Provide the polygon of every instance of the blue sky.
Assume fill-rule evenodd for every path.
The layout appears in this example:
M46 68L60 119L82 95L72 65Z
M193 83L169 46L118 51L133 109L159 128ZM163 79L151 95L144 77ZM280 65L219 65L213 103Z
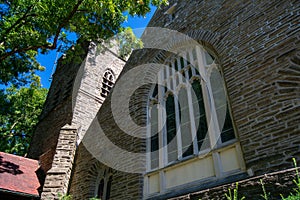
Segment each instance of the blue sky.
M38 55L37 60L46 68L45 71L41 72L37 72L37 73L41 78L42 87L49 88L51 84L50 78L53 72L57 55L56 51L52 51L45 55ZM156 8L152 6L151 8L151 12L146 15L146 17L130 17L129 15L127 22L123 23L124 28L125 27L131 27L136 35L137 35L139 38L142 33L142 32L149 22L154 13Z

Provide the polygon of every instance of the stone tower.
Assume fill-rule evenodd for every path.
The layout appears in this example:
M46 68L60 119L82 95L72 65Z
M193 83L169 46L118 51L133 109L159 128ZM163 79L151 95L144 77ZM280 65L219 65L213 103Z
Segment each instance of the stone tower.
M40 177L43 183L41 199L49 199L57 198L57 194L66 194L68 190L69 180L70 178L77 147L90 124L96 115L103 102L111 90L125 63L123 59L118 56L118 50L115 46L110 48L102 47L101 51L97 50L96 43L83 43L80 50L69 50L68 55L76 54L78 57L69 59L66 63L62 57L57 66L45 105L34 135L28 156L32 158L39 159L41 167L41 173Z

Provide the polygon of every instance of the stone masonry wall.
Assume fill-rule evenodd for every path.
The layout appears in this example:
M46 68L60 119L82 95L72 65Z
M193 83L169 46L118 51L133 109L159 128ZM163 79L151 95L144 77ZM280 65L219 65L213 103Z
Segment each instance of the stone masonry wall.
M226 84L232 113L239 141L240 141L247 169L252 169L255 176L270 172L283 170L292 167L291 157L295 157L300 161L300 78L300 55L299 51L300 43L299 9L300 5L299 1L295 0L280 1L276 0L265 1L261 0L255 1L242 0L238 1L230 0L202 1L190 0L177 2L174 21L170 21L170 17L164 12L176 2L171 0L170 5L157 11L149 25L163 27L177 30L188 35L201 43L205 48L209 48L220 63ZM74 195L74 199L86 199L94 195L95 183L95 175L98 168L90 168L94 166L103 167L81 144L78 149L74 173L71 182L70 193ZM110 99L106 99L101 109L97 114L98 120L108 138L117 146L131 152L145 152L145 144L143 140L129 136L121 130L115 122L111 113ZM131 174L114 170L113 179L111 195L112 199L142 199L143 183L143 174ZM145 90L138 91L141 98L133 98L134 104L130 107L132 116L137 118L137 123L143 125L147 116L147 94L150 90L146 86ZM121 75L122 76L131 69L155 58L160 52L153 50L134 52ZM208 193L208 198L220 193ZM288 183L293 178L288 174ZM77 121L81 120L79 114Z
M92 155L85 147L81 142L78 148L76 159L75 167L73 170L73 175L71 180L70 189L69 193L73 196L73 200L77 200L88 199L96 196L95 192L98 185L96 185L97 177L102 170L109 167L103 164L95 158ZM139 174L131 174L114 170L112 168L112 177L111 194L110 199L136 199L141 196L142 186L142 181Z
M295 157L300 161L300 86L300 50L299 1L294 0L282 1L275 0L267 1L220 1L198 1L190 0L188 1L178 1L175 12L175 19L170 22L168 14L164 14L169 7L174 5L175 1L170 1L170 6L156 12L149 25L168 28L180 31L195 39L214 52L222 67L234 120L242 147L247 169L252 168L255 174L261 174L287 168L292 167L291 157Z
M52 199L59 192L65 195L67 192L72 164L66 169L63 168L64 164L59 162L64 160L66 155L64 155L63 148L67 151L71 150L75 152L77 146L60 146L61 138L64 130L60 129L67 124L78 127L77 136L75 135L79 143L89 125L95 116L104 100L100 95L100 91L103 74L105 70L110 69L114 72L115 78L117 78L125 62L114 54L114 47L107 51L96 53L96 47L93 43L88 47L82 43L83 48L89 51L86 59L82 56L83 61L81 64L72 61L66 62L61 58L55 73L53 79L41 118L41 120L37 126L30 150L29 156L37 159L40 157L41 168L47 175L43 189L42 198L48 198ZM55 183L55 179L63 182L64 186L59 186L60 182ZM73 144L72 136L69 142ZM63 140L67 144L67 137ZM73 158L70 158L71 163L73 163ZM46 177L40 177L42 181Z
M299 22L299 2L295 0L285 1L278 1L274 0L268 1L235 1L231 0L203 1L189 0L185 1L177 1L174 16L173 22L166 12L176 1L170 1L170 5L157 11L149 25L169 28L186 34L198 41L216 57L221 66L228 93L233 119L242 148L244 158L247 169L252 169L254 176L287 169L292 167L291 157L295 157L300 161L300 128L299 124L300 108L300 85ZM145 141L128 135L122 131L114 121L111 111L110 99L108 97L97 115L99 123L107 136L114 145L130 152L145 152ZM112 191L112 199L142 199L143 174L124 174L124 176L114 176L112 186L117 183L118 189ZM135 97L132 98L133 103L130 107L131 116L139 125L144 125L147 117L147 105L149 86L137 92L139 98ZM162 52L155 50L144 50L134 52L125 66L120 76L124 76L127 72L138 65L153 61ZM79 156L76 162L77 179L89 176L86 172L86 159L94 156ZM79 185L85 184L73 181L71 186L80 189ZM133 188L129 187L130 183L138 184ZM211 193L207 199L212 199L215 194ZM129 198L128 194L135 194L134 197ZM71 189L74 193L79 194L75 189ZM183 187L181 193L187 193ZM127 127L134 132L134 127ZM132 86L130 82L128 79L128 87ZM144 76L148 76L146 70ZM291 177L287 179L290 183Z
M292 169L275 172L243 180L238 182L238 197L240 198L245 197L245 199L264 199L260 196L264 194L261 182L262 181L264 185L269 200L281 200L281 194L285 197L289 196L291 191L293 193L292 189L297 187L293 180L296 180L296 171L294 167ZM236 183L231 183L233 184L228 184L216 187L211 188L181 196L168 199L171 200L212 200L212 196L214 200L227 200L225 194L229 195L228 189L231 189L231 194L233 194L233 190L236 189Z
M73 112L72 124L76 124L80 127L79 134L78 142L79 144L92 121L95 117L105 98L100 95L100 94L104 72L109 69L114 73L115 80L116 80L124 66L125 62L117 56L117 48L113 47L108 50L107 49L102 52L97 52L97 48L95 43L91 43L85 64L79 69L75 79L75 83L73 87L73 94L72 98L74 111Z
M43 191L40 199L59 199L59 194L64 195L68 193L69 179L70 179L76 150L77 130L78 128L66 125L61 129L52 166L52 167L47 173L46 179L43 187Z
M82 64L75 60L79 59L70 58L67 63L66 59L61 58L58 63L53 78L47 97L46 101L34 134L29 148L28 157L35 159L39 159L39 156L51 150L50 154L54 155L54 151L56 146L59 135L60 129L65 125L71 123L72 117L72 90L75 78L77 73ZM75 52L70 52L71 54L75 54L79 56L83 61L86 56L88 49L86 43L82 43L81 46L84 51L79 54L75 48Z

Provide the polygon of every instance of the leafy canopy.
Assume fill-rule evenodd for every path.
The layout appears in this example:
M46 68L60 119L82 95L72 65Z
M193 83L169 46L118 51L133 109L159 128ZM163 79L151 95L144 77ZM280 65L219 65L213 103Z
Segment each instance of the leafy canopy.
M32 135L34 131L34 128L38 121L38 118L42 110L43 106L48 90L44 88L41 88L40 81L38 76L33 76L32 84L28 87L17 88L14 84L5 90L0 90L0 151L11 153L19 155L25 155L31 140Z
M89 41L96 41L99 39L107 39L121 30L121 25L126 19L125 11L131 15L136 15L143 16L150 11L150 4L157 6L167 3L167 0L0 0L0 84L11 82L17 84L21 84L29 79L24 74L33 75L35 70L40 70L44 68L36 61L36 56L39 52L44 53L50 50L57 49L64 52L73 42L67 37L69 33L76 33L78 38Z
M137 38L130 27L127 27L124 31L120 33L116 36L118 38L116 38L119 44L119 53L121 57L126 59L131 53L133 49L138 49L143 47L143 44L141 40Z

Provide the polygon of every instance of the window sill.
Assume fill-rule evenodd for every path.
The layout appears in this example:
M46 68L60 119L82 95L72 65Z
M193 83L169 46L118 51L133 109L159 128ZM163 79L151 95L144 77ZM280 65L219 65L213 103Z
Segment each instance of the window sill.
M237 139L234 139L218 145L216 145L218 146L212 149L207 149L200 151L198 155L193 155L195 154L179 159L178 161L178 159L169 163L165 166L161 168L156 168L148 171L143 175L149 175L154 174L161 170L164 170L173 168L174 166L178 167L176 166L184 165L190 162L192 162L200 158L204 158L207 156L211 155L212 153L224 151L225 150L231 148L237 144Z
M166 199L186 194L194 192L199 191L218 186L226 184L235 182L249 177L249 176L246 172L242 171L234 171L229 174L226 174L226 176L220 177L212 177L205 179L186 184L165 190L164 191L160 193L156 193L145 195L143 199L152 200L162 199Z

